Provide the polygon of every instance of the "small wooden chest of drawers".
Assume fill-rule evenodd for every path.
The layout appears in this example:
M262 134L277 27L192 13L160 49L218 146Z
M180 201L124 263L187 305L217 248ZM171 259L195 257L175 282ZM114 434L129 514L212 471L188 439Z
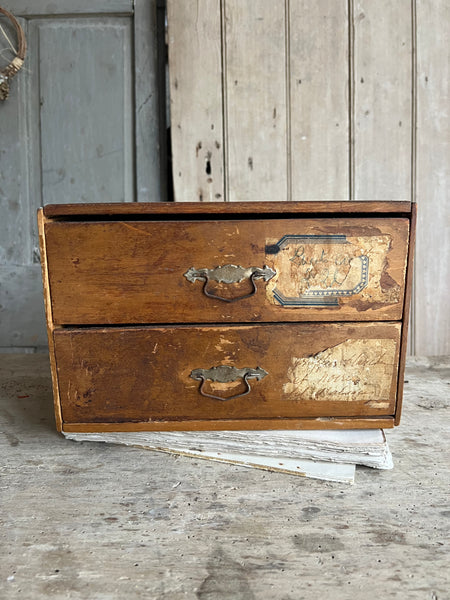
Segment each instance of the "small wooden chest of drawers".
M57 425L60 431L72 432L219 429L292 429L393 427L400 419L410 294L416 207L408 202L329 202L275 203L189 203L48 205L38 213L45 298Z

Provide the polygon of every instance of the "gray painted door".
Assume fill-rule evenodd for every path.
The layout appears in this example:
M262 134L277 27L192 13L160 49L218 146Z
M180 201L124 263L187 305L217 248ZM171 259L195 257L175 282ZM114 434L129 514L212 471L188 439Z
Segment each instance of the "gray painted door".
M46 344L35 210L47 203L159 201L158 114L156 87L156 0L60 0L56 3L39 0L11 0L1 5L18 17L27 37L28 51L24 68L13 80L9 99L0 105L0 349L11 347L27 351ZM2 19L2 25L7 28L8 22Z

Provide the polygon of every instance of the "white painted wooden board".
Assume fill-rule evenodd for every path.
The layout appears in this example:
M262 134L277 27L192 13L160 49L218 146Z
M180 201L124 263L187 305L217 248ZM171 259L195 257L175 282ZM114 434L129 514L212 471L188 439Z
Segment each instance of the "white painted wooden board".
M226 132L227 153L225 158L228 201L286 200L288 187L286 69L286 17L284 0L227 0L224 4L225 35L226 39L224 49Z
M449 64L448 2L420 0L379 1L292 0L265 4L264 9L273 11L273 27L279 23L275 36L279 47L274 51L273 60L284 51L287 63L277 71L280 102L286 101L286 139L263 149L263 122L252 115L254 131L246 119L244 127L229 128L230 111L235 110L234 122L238 120L237 110L232 107L239 99L231 78L225 76L221 92L224 108L224 135L225 199L256 199L249 190L248 173L237 170L246 162L237 153L259 139L258 152L277 161L286 152L287 169L278 168L276 178L282 173L285 178L274 195L272 184L257 186L259 200L285 199L302 200L325 198L356 200L417 200L419 205L416 268L412 313L410 350L414 353L437 354L450 351L449 227L448 190L450 177L448 162L450 135L448 129ZM229 74L230 63L248 83L256 86L258 58L273 48L271 39L253 34L252 20L262 6L257 2L250 11L246 2L222 0L222 54L225 74ZM174 103L183 102L182 120L203 120L205 108L194 113L188 96L178 96ZM233 14L237 11L241 37L235 44L232 27L237 26L224 18ZM173 27L177 27L179 0L168 0ZM260 69L259 87L272 89L270 78ZM174 159L174 170L182 169L186 156L180 152ZM176 77L177 65L170 56L171 77ZM286 40L282 40L280 20L284 15ZM197 13L197 19L217 19L210 14ZM200 68L194 63L189 68L201 78ZM418 75L414 72L417 53ZM177 199L185 199L181 190ZM271 176L270 164L265 175ZM190 187L196 188L195 176ZM340 125L333 130L333 120Z
M450 92L449 74L450 70L449 38L450 6L448 0L417 0L418 68L417 90L418 94L417 169L417 186L418 218L414 298L415 332L415 352L436 355L450 354L450 203L449 199L450 179L450 126L449 122Z
M349 200L349 110L348 103L349 93L348 24L348 2L323 0L297 0L289 3L289 62L288 69L290 96L290 148L292 189L289 198L295 201L316 200Z
M172 129L174 173L178 202L193 196L191 189L204 190L204 170L196 166L192 131L203 131L210 119L210 110L217 116L223 108L224 153L218 152L217 161L223 163L225 195L216 198L202 192L201 199L224 200L403 200L412 198L413 124L413 5L410 0L370 2L323 0L318 1L212 0L197 3L168 0L170 40L169 54L172 97L171 109L177 120ZM179 86L180 78L196 84ZM180 177L187 177L188 185L183 188ZM222 61L222 78L218 71Z
M347 463L336 463L318 460L314 460L283 455L270 456L263 454L249 454L243 449L217 451L213 450L197 450L199 443L195 439L189 448L188 444L179 448L173 448L170 443L165 442L162 447L157 447L150 436L146 438L142 435L89 434L71 433L64 434L67 439L81 442L85 441L94 442L116 443L127 446L139 447L152 451L165 452L182 456L220 462L252 468L256 468L272 472L280 472L291 475L344 483L354 483L355 473L355 464Z
M383 430L312 430L268 431L168 432L119 432L87 433L64 433L66 438L78 441L91 441L117 443L182 454L250 465L254 464L272 470L278 470L327 479L334 474L321 463L317 469L305 462L302 469L301 461L314 461L344 464L358 464L381 469L391 469L393 465L392 457ZM339 470L334 473L336 479L345 474ZM350 473L345 473L346 479Z
M353 134L354 148L351 156L353 164L354 189L352 200L410 200L411 193L412 134L411 130L412 108L412 33L411 0L379 0L375 2L368 0L353 1L353 16L354 46L353 50L354 80L354 129Z
M135 139L131 153L135 155L135 195L137 202L153 202L160 201L160 158L157 140L159 133L158 107L157 70L156 8L157 0L135 0L134 5L134 70L130 64L130 70L134 76L134 118Z
M221 37L221 17L219 0L174 0L168 3L168 38L171 61L170 94L174 192L176 201L220 201L224 199L223 165L222 72Z

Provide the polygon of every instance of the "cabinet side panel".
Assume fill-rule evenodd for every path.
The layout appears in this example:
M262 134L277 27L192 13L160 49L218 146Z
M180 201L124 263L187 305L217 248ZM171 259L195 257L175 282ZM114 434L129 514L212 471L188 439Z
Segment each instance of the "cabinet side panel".
M42 275L43 288L47 327L47 331L49 351L53 391L55 416L56 424L58 431L62 431L62 421L60 401L54 346L53 333L54 328L52 316L52 308L48 272L46 244L44 229L44 224L47 220L43 214L43 208L38 209L38 227Z
M412 210L407 265L403 317L401 339L399 368L398 379L398 383L397 400L394 425L399 425L401 416L403 395L404 377L406 357L408 349L408 329L410 318L413 279L414 273L414 258L416 230L416 222L417 206L413 203Z

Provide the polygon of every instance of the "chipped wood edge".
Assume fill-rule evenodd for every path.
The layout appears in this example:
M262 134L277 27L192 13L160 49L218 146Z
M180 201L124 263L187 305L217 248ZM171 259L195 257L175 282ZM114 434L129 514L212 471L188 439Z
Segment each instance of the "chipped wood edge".
M281 215L292 214L326 214L335 216L359 213L376 216L381 213L389 216L393 213L402 213L394 216L409 216L411 209L411 201L350 201L332 200L328 201L302 201L226 202L167 202L107 203L47 204L43 209L45 217L50 218L91 217L111 216L120 215L144 215L150 217L154 215L174 216L178 218L187 215L206 214L211 218L215 215L229 214L238 215L249 214L253 216L267 214L272 217L274 212Z
M248 430L312 430L335 429L385 429L394 427L394 421L392 417L368 417L364 418L344 417L326 418L320 417L318 418L290 419L229 420L201 421L203 420L181 421L124 422L120 423L64 423L64 432L71 433L123 432L154 431L227 431Z
M411 207L411 212L410 229L406 277L401 337L400 350L400 358L398 374L397 401L394 422L395 426L399 425L401 417L403 395L405 366L407 351L408 331L409 319L411 307L412 288L414 269L414 258L417 212L417 204L413 203Z
M48 342L52 382L56 426L58 431L62 432L63 423L62 418L59 389L55 356L53 334L55 327L53 321L51 298L49 282L47 257L45 233L45 224L50 221L45 217L43 208L39 208L37 214L39 241L41 261L44 300L46 317Z

